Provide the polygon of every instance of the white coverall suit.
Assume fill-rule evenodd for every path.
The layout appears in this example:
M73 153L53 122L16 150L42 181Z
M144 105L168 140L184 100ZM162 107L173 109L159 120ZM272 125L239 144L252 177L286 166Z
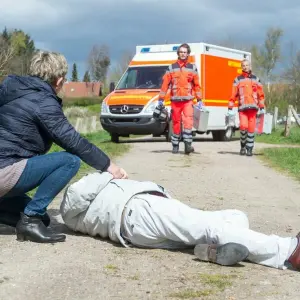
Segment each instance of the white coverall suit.
M180 249L199 244L213 243L222 244L232 242L241 244L247 247L250 253L247 259L252 262L280 269L285 269L285 263L291 252L291 247L296 246L295 241L290 237L281 237L274 235L267 235L250 230L247 216L240 210L204 211L190 207L171 197L163 188L152 182L142 182L125 179L113 179L110 173L93 173L82 178L68 187L64 196L61 206L61 214L66 225L73 230L94 236L99 235L103 238L108 238L127 247L131 244L138 247L174 249ZM159 193L164 196L150 195L149 192Z

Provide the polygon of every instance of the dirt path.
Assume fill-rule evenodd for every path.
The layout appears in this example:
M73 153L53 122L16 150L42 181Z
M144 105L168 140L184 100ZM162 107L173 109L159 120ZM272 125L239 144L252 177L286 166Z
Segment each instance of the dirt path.
M30 243L17 243L13 232L6 228L0 227L0 299L15 300L30 298L32 300L49 299L53 300L102 299L203 299L226 299L230 300L251 299L299 299L300 288L299 286L300 274L292 271L282 271L244 262L240 267L229 268L198 262L190 252L183 253L157 250L125 249L104 241L70 233L60 222L57 212L59 200L52 205L51 214L57 217L56 228L68 233L66 243L51 245L41 245ZM264 166L256 157L250 158L237 156L238 142L223 143L200 141L195 143L196 153L188 157L181 154L175 156L170 153L170 145L161 140L154 142L135 142L131 152L118 161L127 170L132 178L143 180L154 180L169 189L175 197L194 207L210 210L233 208L241 209L249 215L252 228L267 233L273 233L285 236L298 234L300 221L300 184ZM243 189L247 180L250 188Z

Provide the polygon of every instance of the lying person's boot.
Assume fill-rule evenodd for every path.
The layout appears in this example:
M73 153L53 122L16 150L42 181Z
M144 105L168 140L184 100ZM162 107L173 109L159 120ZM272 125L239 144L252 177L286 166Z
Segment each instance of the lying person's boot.
M65 242L66 236L62 234L58 234L54 233L44 225L42 221L42 217L38 216L28 216L21 212L21 218L18 222L16 226L17 240L20 241L30 241L40 243L48 243Z
M191 143L185 142L185 154L189 154L195 151L194 150L194 149Z
M294 251L289 258L288 261L292 266L295 269L300 270L300 232L299 232L296 237L297 237L298 241L297 245Z
M0 210L0 224L9 225L7 226L15 227L20 219L20 213L15 213L3 211ZM43 216L42 217L42 221L47 228L50 224L50 218L48 214L47 213Z
M215 263L220 265L227 266L234 265L241 261L245 260L249 256L249 252L248 248L243 245L235 243L228 243L223 245L217 244L210 244L212 245L204 244L200 244L195 247L194 252L197 258L201 260Z

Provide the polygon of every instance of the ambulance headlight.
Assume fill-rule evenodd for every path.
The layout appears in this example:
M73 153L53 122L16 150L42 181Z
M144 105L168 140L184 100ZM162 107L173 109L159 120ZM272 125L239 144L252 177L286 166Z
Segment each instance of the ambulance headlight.
M106 103L106 101L103 101L101 107L101 113L108 113L109 111L109 107Z
M158 101L153 101L146 107L145 112L146 113L153 113L154 110L158 103Z

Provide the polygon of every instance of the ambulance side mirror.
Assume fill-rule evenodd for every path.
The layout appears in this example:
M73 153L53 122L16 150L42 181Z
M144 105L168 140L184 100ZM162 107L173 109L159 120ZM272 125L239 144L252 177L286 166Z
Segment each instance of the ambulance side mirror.
M115 89L115 83L114 82L110 82L110 89L109 87L110 92L114 91Z

